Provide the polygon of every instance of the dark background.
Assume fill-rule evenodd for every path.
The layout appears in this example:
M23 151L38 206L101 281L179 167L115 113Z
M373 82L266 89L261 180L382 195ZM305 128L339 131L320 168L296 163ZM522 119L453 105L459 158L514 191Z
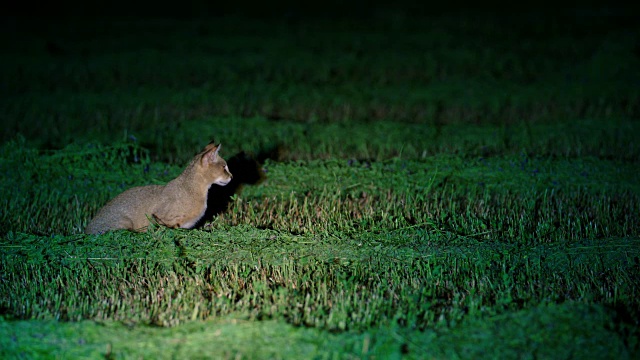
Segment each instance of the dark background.
M408 16L428 16L471 12L503 14L538 14L544 16L579 16L587 18L610 17L625 21L637 20L640 7L632 2L592 1L518 2L494 1L414 1L410 0L390 1L341 1L335 0L307 2L291 0L268 1L138 1L114 0L116 1L36 1L18 2L3 8L3 17L20 16L37 16L42 20L54 21L72 17L132 16L151 17L158 16L178 18L221 16L243 16L281 20L291 20L297 18L365 18L373 16L386 16L401 13Z

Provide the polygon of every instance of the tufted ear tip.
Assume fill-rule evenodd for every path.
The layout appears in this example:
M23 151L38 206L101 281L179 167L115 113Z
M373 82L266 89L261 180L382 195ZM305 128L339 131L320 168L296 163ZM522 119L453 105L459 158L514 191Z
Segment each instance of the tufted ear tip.
M207 144L203 150L203 152L204 152L208 151L217 147L217 144L216 146L215 141L212 141L208 144Z

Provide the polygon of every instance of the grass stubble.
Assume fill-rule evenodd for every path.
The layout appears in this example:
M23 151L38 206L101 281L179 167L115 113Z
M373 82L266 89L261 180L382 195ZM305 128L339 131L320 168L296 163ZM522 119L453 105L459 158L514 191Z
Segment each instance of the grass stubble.
M452 351L477 351L455 331L481 337L495 331L508 336L502 329L511 317L534 326L579 318L595 327L594 333L564 334L567 340L596 341L602 354L634 349L638 260L639 202L634 164L611 166L608 161L529 159L522 155L474 159L451 156L421 160L392 159L387 161L330 160L267 162L262 166L268 177L262 185L246 187L231 199L229 209L199 230L185 231L156 228L146 234L115 232L98 237L81 235L81 230L102 201L130 185L131 173L138 182L161 182L179 171L179 167L150 162L147 152L131 142L107 146L77 147L44 154L17 142L7 145L3 171L10 175L5 184L36 176L48 179L28 187L35 195L28 204L20 197L5 196L3 224L11 224L2 237L3 309L10 319L117 322L129 330L144 325L171 327L203 321L218 330L237 320L243 329L272 321L305 344L309 339L342 340L331 351L358 356L396 352L415 355L450 356ZM521 339L536 333L518 333L514 345L500 345L499 350L514 353L533 351L531 345L547 346L546 328L533 343ZM598 339L606 331L615 333L619 342L602 344ZM120 354L141 351L131 344L109 350ZM32 343L11 342L7 349L30 350ZM230 345L228 356L236 351L249 357L256 354ZM13 160L25 163L20 172L10 172ZM545 320L532 320L547 311L556 314ZM369 339L364 353L355 340L363 341ZM449 337L458 341L451 346L440 341ZM309 348L321 355L322 346ZM274 349L270 356L286 356ZM95 341L86 351L97 351Z

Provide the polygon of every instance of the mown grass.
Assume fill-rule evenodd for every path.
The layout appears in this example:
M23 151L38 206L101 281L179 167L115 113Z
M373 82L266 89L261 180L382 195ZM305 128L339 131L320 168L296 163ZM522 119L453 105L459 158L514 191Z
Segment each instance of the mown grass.
M3 247L6 298L4 306L19 318L70 320L94 319L171 326L190 321L239 314L251 320L280 319L291 323L329 330L365 330L373 326L395 325L422 330L443 324L456 324L466 316L497 315L549 302L578 301L603 304L635 316L636 307L638 239L618 238L526 247L451 236L439 236L423 231L403 231L349 238L294 235L242 226L207 232L162 231L126 241L130 236L119 234L97 239L9 235Z
M526 154L476 159L447 155L420 161L395 159L379 162L344 159L284 162L267 161L262 168L268 178L260 186L247 187L232 199L230 208L200 230L183 231L157 228L147 234L116 232L97 237L78 234L101 203L128 186L171 179L181 168L154 163L134 141L113 146L74 146L48 154L39 153L19 141L5 146L5 190L23 191L19 184L34 191L30 201L4 193L3 223L8 224L2 245L3 309L10 317L70 321L87 319L167 326L234 316L251 321L275 319L297 325L332 331L365 331L393 326L420 331L438 328L454 328L466 319L499 316L545 304L577 302L602 306L611 309L619 339L634 348L637 326L632 319L637 317L639 202L635 165L591 158L577 159L528 158ZM13 160L21 162L20 172L10 172ZM48 179L44 184L23 181L36 177Z
M262 186L246 187L240 197L235 198L229 211L220 215L213 224L239 225L245 224L295 233L318 233L339 232L347 234L370 231L421 227L484 237L504 236L515 242L543 242L558 239L576 240L586 237L629 236L638 232L638 176L635 163L603 161L595 158L569 159L531 158L525 154L518 155L469 158L447 155L433 156L423 160L403 160L398 158L380 162L349 159L279 162L267 161L260 170L268 178ZM74 146L48 154L29 148L21 140L4 145L0 170L4 175L2 222L7 224L2 231L17 231L44 235L80 233L93 213L109 199L131 186L166 182L178 175L182 168L150 162L148 152L132 142L106 147L96 145ZM29 194L16 197L10 193Z
M0 337L0 354L12 356L16 354L26 357L103 357L118 358L141 357L164 358L188 358L213 357L225 359L238 358L391 358L520 358L527 355L549 358L605 358L613 354L618 358L631 358L625 346L609 328L613 319L609 311L598 306L591 306L578 303L566 303L561 305L545 305L485 319L464 321L454 333L444 328L413 332L400 327L370 329L364 332L329 333L312 328L296 327L276 321L253 321L231 318L202 322L194 322L173 329L132 327L112 322L82 322L30 321L8 322L0 320L0 331L7 336ZM479 348L478 342L487 345Z
M170 20L102 22L84 32L72 31L75 26L34 26L6 44L2 70L0 173L0 355L5 356L189 357L202 352L204 343L225 349L218 357L285 358L300 354L322 358L384 357L435 358L608 357L635 358L639 352L640 214L638 60L634 52L636 30L603 22L563 23L551 18L542 25L524 16L502 23L462 16L433 18L426 24L410 18L401 25L386 18L366 23L332 22L330 34L324 22L279 24L230 20L185 22ZM213 138L223 143L223 157L241 154L260 163L254 170L264 179L259 185L241 187L224 210L197 230L173 230L158 227L143 235L122 231L95 236L81 234L86 224L105 202L130 186L165 183L179 174L186 161Z

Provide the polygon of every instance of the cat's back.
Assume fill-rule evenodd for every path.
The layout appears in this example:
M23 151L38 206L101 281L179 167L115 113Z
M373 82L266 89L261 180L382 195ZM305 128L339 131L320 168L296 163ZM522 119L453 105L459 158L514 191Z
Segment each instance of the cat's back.
M161 193L164 186L162 185L149 185L145 186L134 187L126 190L118 195L107 203L102 210L114 207L122 207L118 210L136 209L142 207L148 207L144 205L157 201L158 197Z

